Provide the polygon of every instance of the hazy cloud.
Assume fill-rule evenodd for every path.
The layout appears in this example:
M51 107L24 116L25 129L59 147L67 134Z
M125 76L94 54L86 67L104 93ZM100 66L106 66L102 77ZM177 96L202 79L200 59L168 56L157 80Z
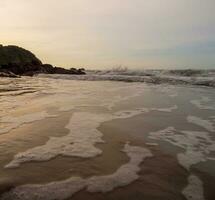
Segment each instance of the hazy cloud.
M0 36L2 44L17 44L30 49L45 61L58 65L67 66L85 65L95 67L102 67L123 64L133 67L162 66L167 67L171 66L208 67L215 67L215 60L213 56L215 53L214 42L215 44L215 0L111 0L44 0L8 0L6 1L0 0Z

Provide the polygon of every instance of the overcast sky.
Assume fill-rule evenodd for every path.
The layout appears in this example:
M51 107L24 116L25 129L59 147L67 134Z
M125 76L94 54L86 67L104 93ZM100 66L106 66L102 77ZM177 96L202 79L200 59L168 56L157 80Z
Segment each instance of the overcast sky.
M120 65L136 68L178 68L182 67L203 68L215 68L215 0L0 0L0 42L4 45L13 44L21 46L34 52L43 62L65 67L86 67L97 68L112 67Z

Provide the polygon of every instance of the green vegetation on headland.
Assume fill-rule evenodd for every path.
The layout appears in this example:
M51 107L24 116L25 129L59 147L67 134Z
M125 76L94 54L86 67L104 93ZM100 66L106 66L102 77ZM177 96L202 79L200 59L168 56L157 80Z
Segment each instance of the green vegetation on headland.
M73 68L69 69L65 69L60 67L55 67L49 64L43 64L34 54L29 51L17 46L6 46L0 45L0 76L12 77L16 77L21 75L30 76L41 73L50 74L85 74L84 69L77 69Z

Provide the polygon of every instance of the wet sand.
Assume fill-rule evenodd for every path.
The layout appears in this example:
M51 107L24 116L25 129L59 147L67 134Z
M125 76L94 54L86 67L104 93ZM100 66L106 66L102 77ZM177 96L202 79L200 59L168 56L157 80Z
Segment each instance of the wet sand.
M109 122L104 123L100 126L99 130L103 132L105 141L109 141L110 135L114 142L115 141L121 142L127 140L131 141L132 144L139 146L145 146L150 149L154 156L145 160L141 166L141 170L139 180L136 181L125 187L116 189L111 192L103 194L92 194L85 191L78 192L72 199L76 200L89 199L107 200L118 199L150 199L154 200L161 199L185 199L181 193L182 189L186 186L188 173L180 166L178 164L176 157L167 154L161 151L156 147L145 145L144 140L141 141L134 137L132 137L129 131L125 131L128 125L129 120L127 118L122 125L119 122ZM116 127L116 123L119 125Z
M4 134L0 135L0 194L20 186L27 184L47 184L51 182L56 182L63 181L71 177L80 177L86 180L94 176L103 176L113 174L123 165L129 162L129 157L122 150L127 141L130 145L146 148L154 155L147 158L140 164L141 169L137 180L123 187L119 186L110 192L102 193L93 193L87 192L85 188L78 192L68 199L81 200L88 199L101 200L128 199L165 200L169 199L186 200L183 191L188 185L188 177L193 174L200 178L203 183L204 194L205 200L213 200L215 196L213 188L213 184L215 180L214 167L214 161L204 161L192 166L188 171L178 162L177 153L184 153L185 150L164 140L154 140L149 138L150 133L162 130L172 125L178 131L189 130L206 132L205 127L194 123L190 123L187 119L188 115L198 116L207 122L213 114L213 110L198 109L195 104L189 103L191 99L199 99L196 91L192 89L186 92L192 91L192 98L188 94L184 96L184 88L167 88L147 87L144 85L141 92L141 85L131 84L128 89L121 83L104 83L98 87L96 83L91 84L81 82L81 87L74 83L77 88L82 87L83 90L80 96L75 99L70 93L70 82L66 80L66 89L61 86L59 89L59 98L62 94L62 99L58 98L48 106L45 104L36 104L35 102L45 102L51 99L55 100L57 96L55 92L53 97L49 94L42 93L37 96L29 96L34 103L29 105L25 108L18 108L10 115L16 117L33 112L37 112L45 109L49 115L57 115L52 117L47 117L41 120L23 124ZM51 137L61 138L65 136L70 132L67 127L69 121L73 119L74 113L79 113L82 112L90 113L89 117L95 115L104 117L98 127L94 127L90 122L85 124L90 129L97 129L102 135L101 139L105 142L95 144L95 147L102 151L102 154L87 158L71 156L66 156L58 155L46 161L33 161L21 163L18 168L5 168L6 165L14 159L14 155L45 144L49 141ZM213 132L209 132L212 143L214 138ZM73 124L74 127L83 127ZM210 90L207 95L212 95ZM84 90L85 86L90 88ZM134 88L137 89L132 93Z
M150 149L154 157L146 159L142 165L139 179L133 183L125 187L116 189L111 192L103 194L92 194L83 190L74 195L71 199L129 199L133 198L138 199L184 199L181 193L182 189L187 185L187 172L183 168L179 166L176 158L161 151L156 147L145 145L144 140L140 140L131 135L128 128L125 132L126 127L124 123L121 124L117 119L114 123L113 121L103 123L98 129L104 134L103 137L105 144L100 144L96 146L103 150L103 155L88 159L65 157L58 157L46 162L36 162L24 163L20 168L14 169L5 169L1 171L1 177L5 176L4 181L1 181L1 188L2 192L12 187L24 184L25 182L32 183L38 183L42 184L54 181L60 181L72 176L80 176L84 178L90 177L94 175L106 175L114 173L120 166L128 162L128 159L125 154L121 152L121 150L126 141L130 141L132 145L144 146ZM53 129L53 135L58 136L66 133L66 130L62 131L59 119L63 120L67 120L71 113L65 113L65 116L54 119L47 119L44 121L34 123L34 126L30 125L25 125L17 130L16 129L18 135L26 129L24 128L42 127L43 132L44 134L47 127L50 131L50 125ZM42 134L42 138L37 138L38 141L35 141L36 137L31 139L35 142L22 148L22 151L31 147L40 145L46 141L45 135ZM16 139L16 134L9 134L15 141ZM52 125L58 122L58 129ZM8 157L5 161L5 163L12 158ZM16 147L14 151L20 151ZM127 123L131 123L127 118ZM57 132L61 129L61 133ZM12 139L6 138L11 141ZM18 177L15 175L20 174Z

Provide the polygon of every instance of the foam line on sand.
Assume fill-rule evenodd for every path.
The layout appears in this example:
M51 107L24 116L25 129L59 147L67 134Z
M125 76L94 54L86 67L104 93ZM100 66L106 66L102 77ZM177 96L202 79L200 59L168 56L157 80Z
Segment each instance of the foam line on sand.
M129 162L119 167L113 174L101 176L96 176L86 179L78 177L72 177L64 181L54 182L42 185L31 184L27 185L19 186L6 193L2 195L2 200L7 200L11 199L16 200L27 200L31 199L44 200L57 200L55 199L61 200L68 199L77 192L85 188L89 192L93 193L94 192L103 192L103 193L111 191L116 188L125 186L131 183L139 178L138 172L140 171L140 164L147 158L153 156L151 152L147 149L142 147L135 146L131 146L128 142L124 147L123 152L125 152L130 159Z

